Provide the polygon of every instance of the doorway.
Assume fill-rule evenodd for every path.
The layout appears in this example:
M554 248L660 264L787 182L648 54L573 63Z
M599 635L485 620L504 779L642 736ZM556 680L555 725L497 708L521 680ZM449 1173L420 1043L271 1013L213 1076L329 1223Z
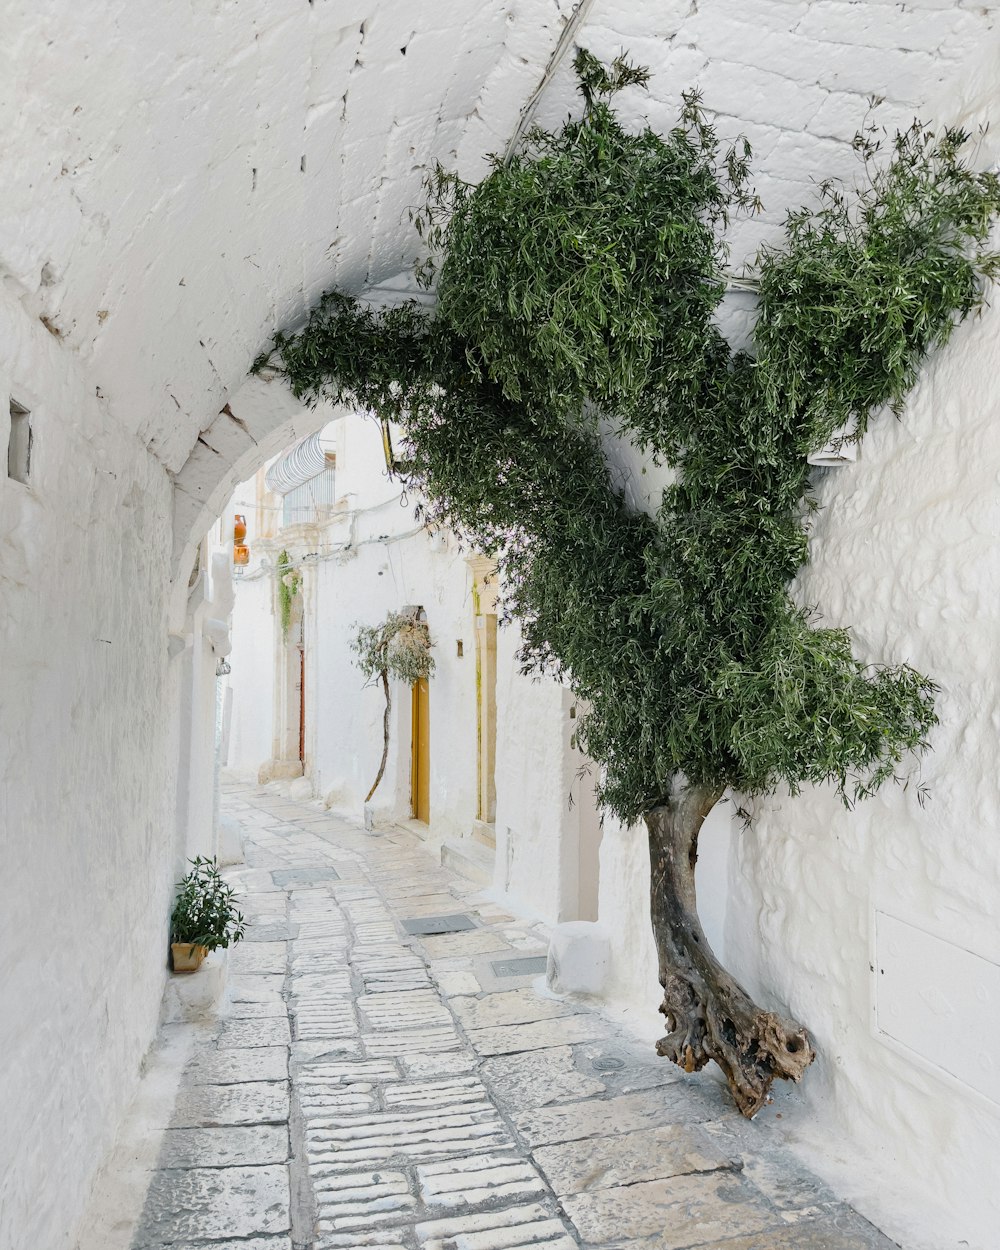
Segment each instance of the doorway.
M430 822L430 735L429 684L427 678L421 678L412 687L411 704L411 817L426 824Z

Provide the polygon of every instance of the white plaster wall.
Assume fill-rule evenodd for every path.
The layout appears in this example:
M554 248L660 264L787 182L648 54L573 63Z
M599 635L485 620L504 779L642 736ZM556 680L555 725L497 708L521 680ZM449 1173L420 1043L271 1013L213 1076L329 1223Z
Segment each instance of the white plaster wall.
M419 201L423 173L437 159L475 175L486 152L503 146L556 41L568 0L524 0L515 7L499 0L341 0L308 4L301 0L218 0L177 13L149 0L86 5L60 0L43 7L15 0L5 6L0 116L5 174L0 202L0 265L39 316L45 316L86 360L122 427L134 429L172 472L180 469L275 327L298 317L333 280L354 289L401 270L414 253L406 209Z
M262 557L271 561L274 555L269 542L277 523L279 505L263 491L263 483L255 478L239 484L222 512L224 524L230 527L236 514L244 515L247 527L246 542L250 549L250 563L233 581L234 604L231 635L232 649L229 659L231 674L223 680L232 697L228 750L221 766L240 780L257 783L260 768L274 758L275 631L281 627L275 615L274 580L260 574Z
M381 756L383 705L381 687L365 686L349 646L357 624L381 621L387 611L418 603L426 610L437 665L430 683L431 733L431 835L436 838L469 836L477 809L476 661L471 572L464 554L446 533L428 534L414 519L411 503L386 476L379 428L371 421L351 414L328 427L336 444L338 517L320 528L282 530L266 538L255 534L254 483L240 485L228 510L247 513L252 562L246 577L237 580L234 621L232 745L228 765L238 775L253 779L271 749L275 631L270 574L260 568L261 556L272 564L283 546L301 563L307 639L307 773L318 796L359 815ZM514 907L554 921L577 917L579 830L585 794L575 774L581 760L570 744L573 726L568 692L550 680L535 682L517 671L517 628L501 628L498 639L497 720L497 885ZM386 773L372 803L377 819L406 820L410 813L410 690L393 682L390 753Z
M1000 362L1000 320L993 311L961 330L929 369L900 422L885 417L867 438L857 466L821 477L811 565L801 579L800 598L820 605L826 622L853 625L859 654L872 661L907 661L937 681L940 725L931 736L932 749L908 789L891 788L849 813L825 790L758 804L754 829L736 838L734 893L728 926L736 969L754 987L787 1004L814 1033L820 1058L804 1083L794 1129L811 1143L825 1126L841 1132L877 1165L877 1172L851 1168L847 1182L873 1211L887 1210L891 1226L912 1234L915 1246L995 1246L1000 1202L992 1177L1000 1154L1000 1105L873 1036L872 993L887 955L872 944L876 908L1000 965L1000 847L994 834L1000 819L1000 790L995 763L1000 707L1000 676L995 659L1000 616L998 369ZM902 989L926 1003L926 1029L953 1037L959 1075L996 1053L997 1006L974 994L972 1012L957 981L951 1003L922 990L920 967L889 975L909 977ZM905 1209L875 1190L879 1187L919 1188L918 1229L908 1229ZM929 800L920 806L918 784L928 786Z
M30 488L0 477L0 970L0 1107L0 1247L68 1248L91 1182L136 1085L140 1063L155 1030L165 973L169 887L176 869L172 804L176 750L169 713L176 704L175 684L168 672L165 607L170 545L170 488L165 471L136 439L112 420L68 348L50 335L4 290L0 295L0 448L7 445L7 396L12 395L31 410L35 431Z
M567 689L549 678L533 679L522 674L516 657L521 635L513 623L498 630L496 863L495 886L513 909L553 923L580 919L581 825L593 814L583 810L585 804L593 806L592 796L576 775L584 759L571 745L576 721L570 715L575 702ZM597 874L598 864L584 864ZM584 854L598 854L584 846Z

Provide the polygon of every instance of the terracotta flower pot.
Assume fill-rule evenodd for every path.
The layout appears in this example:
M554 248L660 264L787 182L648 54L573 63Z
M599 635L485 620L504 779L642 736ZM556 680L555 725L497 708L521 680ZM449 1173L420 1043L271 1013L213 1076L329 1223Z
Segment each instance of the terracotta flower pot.
M197 971L208 952L206 947L194 943L171 943L172 964L175 972L192 972Z

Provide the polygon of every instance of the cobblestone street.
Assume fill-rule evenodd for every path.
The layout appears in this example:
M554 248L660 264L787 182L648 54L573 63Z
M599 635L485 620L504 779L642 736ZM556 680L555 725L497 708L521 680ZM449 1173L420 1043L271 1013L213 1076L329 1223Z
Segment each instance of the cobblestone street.
M657 1250L720 1246L730 1250L888 1250L893 1244L739 1117L715 1081L683 1076L590 1009L539 995L532 987L544 969L545 933L478 899L476 887L439 868L416 836L401 829L370 837L358 826L260 790L229 787L225 805L247 831L246 867L227 874L240 890L250 924L246 939L231 951L226 1003L211 1024L167 1026L195 1033L132 1243L134 1250L212 1246L217 1250L502 1250L616 1246Z

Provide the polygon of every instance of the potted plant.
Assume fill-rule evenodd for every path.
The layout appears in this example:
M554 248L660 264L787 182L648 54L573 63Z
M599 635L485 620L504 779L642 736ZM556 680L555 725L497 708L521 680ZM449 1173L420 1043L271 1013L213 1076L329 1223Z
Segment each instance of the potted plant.
M244 917L234 904L235 891L221 878L216 860L198 856L191 860L192 870L175 885L177 892L171 917L170 934L173 967L175 971L196 971L207 954L218 948L225 948L243 937L245 930Z

